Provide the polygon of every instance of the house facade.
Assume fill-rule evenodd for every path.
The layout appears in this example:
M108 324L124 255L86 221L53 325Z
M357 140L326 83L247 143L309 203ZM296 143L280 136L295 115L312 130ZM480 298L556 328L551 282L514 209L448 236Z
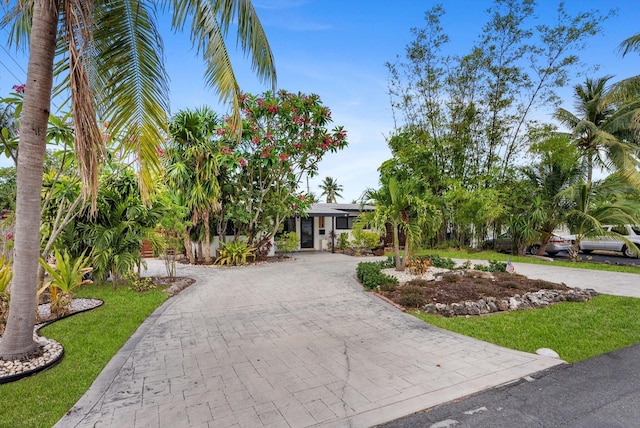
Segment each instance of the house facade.
M330 249L332 241L337 241L339 235L345 233L349 234L349 239L352 238L351 234L355 223L358 217L364 212L376 210L374 206L355 204L344 204L314 203L308 211L307 216L303 218L299 217L288 219L285 223L283 232L288 232L292 231L297 233L300 237L299 250L314 250L318 251ZM336 231L332 238L331 232Z

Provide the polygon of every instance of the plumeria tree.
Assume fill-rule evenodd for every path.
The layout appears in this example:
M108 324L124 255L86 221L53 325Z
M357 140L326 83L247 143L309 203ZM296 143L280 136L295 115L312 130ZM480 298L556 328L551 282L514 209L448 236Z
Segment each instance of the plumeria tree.
M240 143L236 141L229 119L217 132L227 144L221 150L227 163L235 165L233 194L225 207L226 216L248 241L248 245L257 248L259 254L276 233L285 219L297 215L303 215L311 202L311 196L298 191L302 177L315 175L320 161L326 153L338 151L347 145L346 132L340 125L328 131L328 127L332 121L330 109L322 105L319 95L295 94L282 90L276 93L268 92L259 96L245 95L240 98L243 118L243 137Z

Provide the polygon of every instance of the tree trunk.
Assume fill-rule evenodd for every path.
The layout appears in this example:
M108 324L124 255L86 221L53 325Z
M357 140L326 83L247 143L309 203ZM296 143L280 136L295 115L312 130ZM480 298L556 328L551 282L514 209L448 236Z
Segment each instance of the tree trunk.
M55 0L34 0L30 45L30 51L20 130L17 174L16 218L12 292L8 317L4 336L0 342L0 358L7 360L24 358L36 351L37 347L33 339L33 333L37 300L36 291L38 260L40 253L41 191L47 127L50 107L57 25L59 17L59 2Z
M204 260L206 264L212 264L210 237L211 239L210 228L210 215L206 212L204 223L205 237Z
M398 229L398 225L396 224L392 224L393 230L393 236L395 256L395 267L396 271L403 271L404 269L400 255L399 242ZM406 240L405 243L406 245Z
M195 265L195 259L192 242L191 242L189 230L187 228L184 232L183 237L184 244L186 255L188 259L190 264Z

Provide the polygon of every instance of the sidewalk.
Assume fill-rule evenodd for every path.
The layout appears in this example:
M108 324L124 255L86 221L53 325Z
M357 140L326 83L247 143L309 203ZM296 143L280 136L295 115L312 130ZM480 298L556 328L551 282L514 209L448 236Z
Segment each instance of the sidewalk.
M406 314L363 290L354 278L355 266L363 260L335 253L296 254L296 260L240 268L180 267L177 275L194 277L197 282L159 308L139 329L113 359L78 403L56 426L61 427L300 427L318 426L339 427L365 427L378 424L509 382L562 363L558 360L507 349L433 327ZM157 268L157 262L149 265L150 270Z

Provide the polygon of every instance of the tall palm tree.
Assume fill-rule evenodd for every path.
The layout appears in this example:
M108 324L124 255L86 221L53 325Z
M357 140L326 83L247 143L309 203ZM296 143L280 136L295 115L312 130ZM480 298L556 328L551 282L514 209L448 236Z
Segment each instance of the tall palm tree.
M619 171L628 177L638 179L636 153L640 147L638 139L638 119L640 119L640 97L628 98L623 95L625 91L624 82L614 85L607 85L612 76L607 76L596 79L587 79L584 84L576 85L574 89L577 113L573 113L561 108L556 111L555 118L572 130L574 139L586 165L587 173L586 181L588 185L592 184L594 167L598 167L608 171Z
M0 357L6 359L26 358L37 350L33 337L34 315L36 304L36 276L39 252L40 196L48 119L50 110L54 70L63 76L62 87L70 89L72 111L76 132L75 148L84 188L94 202L97 186L97 167L102 153L103 139L98 127L96 111L109 125L109 135L118 135L128 149L135 151L140 159L142 176L147 184L151 183L150 173L157 165L156 148L165 128L168 105L168 79L163 64L162 41L156 25L155 9L157 4L172 11L174 29L181 30L189 22L192 41L206 62L206 82L216 89L223 101L233 103L236 123L239 123L239 89L224 42L224 37L231 26L237 24L238 40L243 50L251 55L253 68L259 77L275 86L276 78L271 51L253 6L249 0L222 0L216 1L180 0L155 2L140 0L23 0L10 2L12 7L2 22L13 22L10 40L19 44L29 40L29 57L21 120L17 174L18 185L16 207L14 274L11 302L5 333L0 343Z
M323 181L319 186L322 190L321 196L326 196L326 203L337 203L336 198L342 198L341 191L343 191L343 186L338 184L337 180L331 177L326 177Z
M210 223L211 215L221 210L220 197L220 188L218 180L218 160L219 152L214 141L215 129L219 124L216 113L206 107L202 107L195 110L182 110L173 117L169 124L169 128L172 139L166 152L166 168L169 183L176 193L181 195L182 199L191 212L193 225L203 222L204 230L204 263L211 263L210 242Z

